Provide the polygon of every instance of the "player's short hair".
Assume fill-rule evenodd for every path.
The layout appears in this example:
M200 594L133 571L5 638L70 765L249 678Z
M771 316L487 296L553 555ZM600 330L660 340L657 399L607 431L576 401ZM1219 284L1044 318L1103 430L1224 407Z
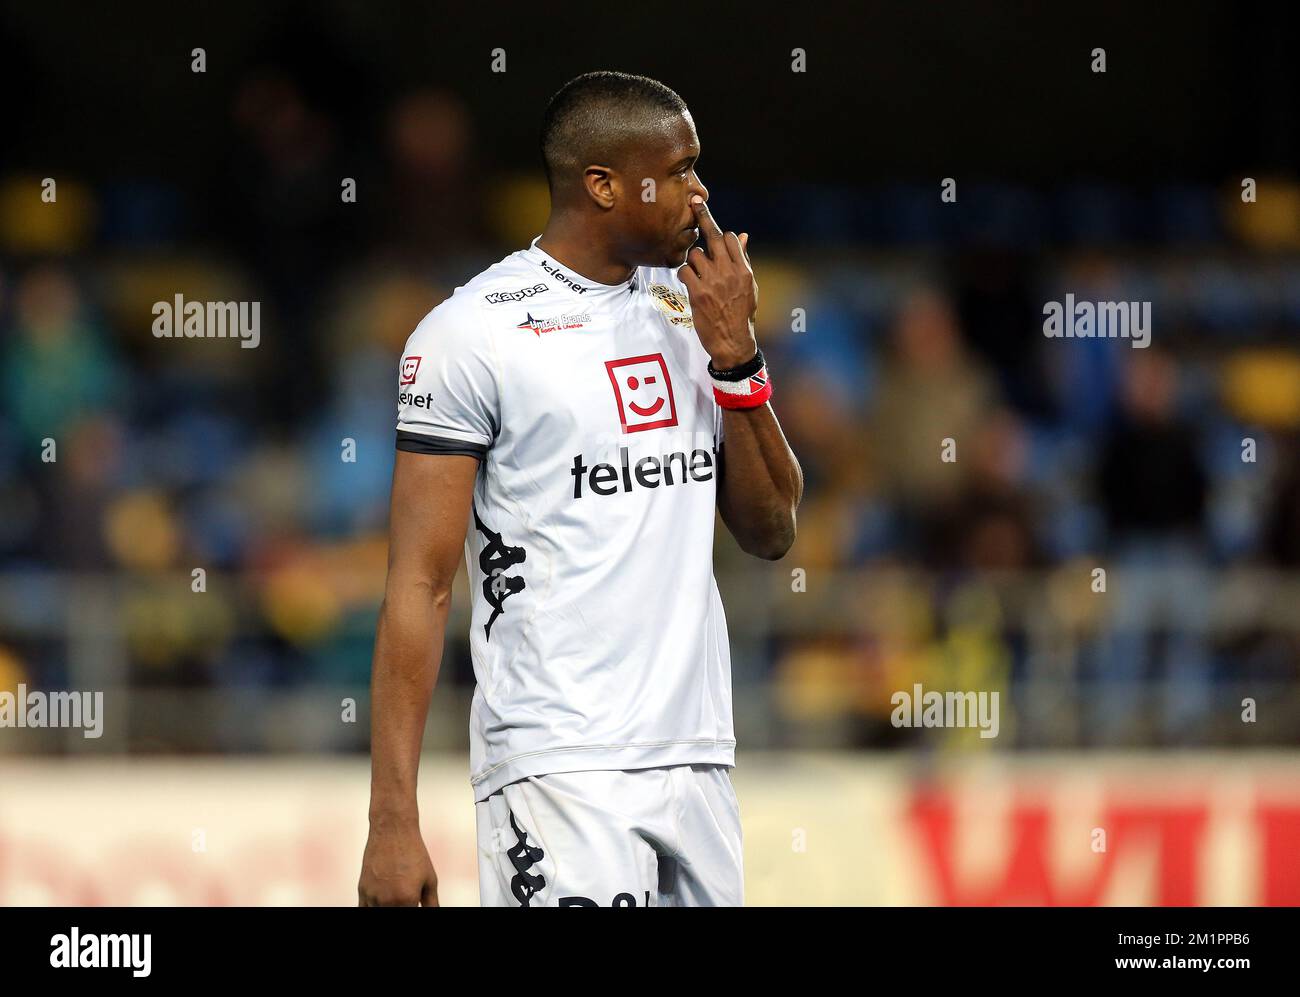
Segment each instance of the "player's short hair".
M548 184L553 194L566 179L576 179L580 171L592 163L617 163L635 139L649 131L666 117L686 113L687 106L680 96L669 87L651 78L619 72L599 71L583 74L566 83L550 100L543 115L541 130L541 150Z

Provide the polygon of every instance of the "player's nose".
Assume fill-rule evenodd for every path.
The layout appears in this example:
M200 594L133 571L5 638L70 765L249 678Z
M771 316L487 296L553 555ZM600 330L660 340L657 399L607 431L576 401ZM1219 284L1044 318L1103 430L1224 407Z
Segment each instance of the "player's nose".
M707 202L709 196L709 192L707 188L700 179L698 174L692 173L693 181L691 188L688 192L688 202L690 197L697 193Z

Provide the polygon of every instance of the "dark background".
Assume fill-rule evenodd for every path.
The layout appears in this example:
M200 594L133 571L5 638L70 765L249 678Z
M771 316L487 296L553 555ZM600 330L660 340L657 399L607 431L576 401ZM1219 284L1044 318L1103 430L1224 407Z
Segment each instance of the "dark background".
M536 130L546 98L568 79L590 69L613 68L655 76L675 87L693 108L713 171L751 183L860 183L951 175L1044 183L1070 179L1215 180L1243 169L1281 169L1295 164L1297 144L1290 102L1300 80L1289 17L1279 5L1186 3L1174 9L1158 5L906 4L791 11L743 5L732 11L646 6L516 5L494 8L490 19L465 4L319 4L5 4L0 66L6 99L5 159L12 167L72 170L106 177L157 174L183 178L190 191L205 192L220 178L232 139L227 98L243 73L266 64L290 69L314 102L336 115L359 153L376 138L373 110L405 89L434 85L455 89L470 110L484 159L510 169L536 169ZM190 74L188 52L197 45L208 50L207 75ZM809 73L791 76L790 50L807 49ZM488 73L491 49L508 51L507 73ZM1107 74L1087 71L1096 45L1107 49Z

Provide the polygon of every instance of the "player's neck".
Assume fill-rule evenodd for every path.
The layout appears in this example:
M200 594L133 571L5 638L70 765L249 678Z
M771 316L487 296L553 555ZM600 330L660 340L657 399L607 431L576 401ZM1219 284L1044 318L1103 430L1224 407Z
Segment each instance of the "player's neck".
M552 215L536 245L567 269L591 281L608 285L618 285L627 281L635 269L614 259L610 248L593 235L591 227L575 223L566 217Z

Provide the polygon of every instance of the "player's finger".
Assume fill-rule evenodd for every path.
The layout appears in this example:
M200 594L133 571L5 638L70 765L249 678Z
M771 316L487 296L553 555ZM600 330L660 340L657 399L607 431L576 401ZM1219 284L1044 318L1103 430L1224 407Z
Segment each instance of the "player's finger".
M692 207L703 236L708 247L709 256L713 259L721 259L729 255L723 236L722 230L714 219L701 195L696 194L691 197Z
M727 232L724 237L730 257L737 262L746 262L747 260L742 243L735 233L731 232Z
M741 246L741 259L752 274L753 270L751 262L748 253L748 233L740 233L738 238Z
M677 274L679 279L686 287L688 292L688 296L694 294L700 285L700 278L698 274L688 263L679 268Z
M709 257L701 247L695 246L688 252L686 264L687 268L693 271L696 276L703 276L710 263Z

